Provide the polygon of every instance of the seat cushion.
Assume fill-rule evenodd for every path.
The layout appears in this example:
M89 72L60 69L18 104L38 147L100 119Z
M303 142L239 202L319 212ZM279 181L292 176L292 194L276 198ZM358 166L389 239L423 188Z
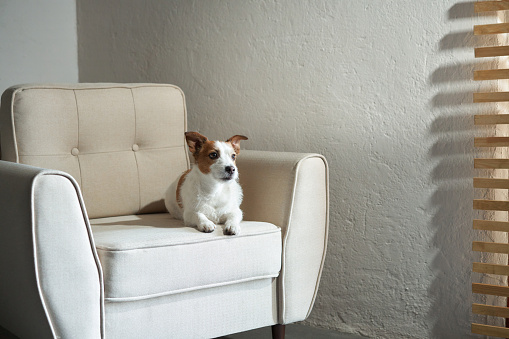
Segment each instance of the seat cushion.
M122 301L137 300L252 280L278 276L281 268L281 230L271 223L243 221L241 234L237 236L223 236L223 229L219 226L213 233L203 233L194 228L184 226L182 221L173 219L167 213L157 214L135 215L95 219L91 220L94 239L103 270L105 285L105 297L107 301Z

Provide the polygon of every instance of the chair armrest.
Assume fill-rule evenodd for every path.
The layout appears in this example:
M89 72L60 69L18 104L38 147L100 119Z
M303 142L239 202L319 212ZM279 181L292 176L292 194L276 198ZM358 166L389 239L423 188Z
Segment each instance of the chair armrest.
M279 323L285 324L303 320L309 315L315 299L323 266L327 244L328 222L328 166L324 157L317 154L307 154L280 152L244 151L238 156L238 164L240 180L244 193L244 199L241 207L244 212L244 219L270 222L281 227L283 240L282 269L278 282L279 296Z
M0 282L0 325L21 338L102 338L104 333L103 314L103 289L102 272L95 249L87 216L79 189L73 178L62 172L42 169L10 162L0 161L0 271L2 276Z

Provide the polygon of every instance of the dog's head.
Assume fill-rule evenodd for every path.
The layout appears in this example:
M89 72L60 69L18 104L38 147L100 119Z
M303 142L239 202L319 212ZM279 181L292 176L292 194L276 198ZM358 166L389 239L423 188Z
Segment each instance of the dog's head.
M247 136L237 135L230 138L225 142L208 140L208 138L196 132L186 132L185 135L190 152L194 155L196 165L203 174L210 174L215 180L224 181L236 180L238 177L238 173L236 165L236 158L240 151L240 140L248 140Z

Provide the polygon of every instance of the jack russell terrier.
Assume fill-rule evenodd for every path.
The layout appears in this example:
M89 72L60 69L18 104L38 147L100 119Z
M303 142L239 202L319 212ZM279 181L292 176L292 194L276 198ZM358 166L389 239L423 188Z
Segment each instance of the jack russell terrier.
M186 132L185 136L188 147L195 160L190 170L185 172L171 184L166 193L165 200L166 207L173 218L183 220L186 226L197 227L199 231L208 233L214 231L217 224L225 224L224 235L235 235L240 233L240 225L243 215L240 206L243 196L242 189L238 182L238 173L236 165L236 158L240 151L240 141L249 139L241 135L236 135L230 138L226 142L209 140L204 136L196 132Z

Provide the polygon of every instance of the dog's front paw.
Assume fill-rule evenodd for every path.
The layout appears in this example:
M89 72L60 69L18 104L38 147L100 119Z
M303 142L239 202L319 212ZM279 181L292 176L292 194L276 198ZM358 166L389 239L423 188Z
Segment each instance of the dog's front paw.
M198 224L198 230L202 232L209 233L213 232L215 230L216 226L213 222L209 221L208 221L206 222L205 222Z
M229 224L231 225L226 225L224 229L224 234L227 235L236 235L240 234L240 225Z

